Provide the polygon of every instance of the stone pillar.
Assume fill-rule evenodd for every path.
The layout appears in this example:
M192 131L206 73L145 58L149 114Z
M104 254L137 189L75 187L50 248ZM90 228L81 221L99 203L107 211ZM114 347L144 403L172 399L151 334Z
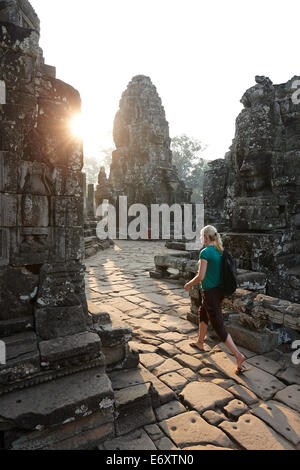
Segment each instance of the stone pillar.
M87 188L86 179L86 175L87 174L83 173L83 207L83 213L84 221L86 220L87 214Z
M94 185L89 183L88 188L87 209L87 214L89 218L95 218L95 194Z

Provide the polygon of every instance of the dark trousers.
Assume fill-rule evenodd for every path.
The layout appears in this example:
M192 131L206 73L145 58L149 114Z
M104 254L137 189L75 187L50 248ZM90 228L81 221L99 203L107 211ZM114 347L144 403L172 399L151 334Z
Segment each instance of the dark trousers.
M210 321L216 333L222 342L226 341L228 334L225 328L223 318L222 312L221 303L224 298L222 292L219 287L216 287L203 292L202 297L202 302L199 308L199 323L204 322L208 325L209 321Z

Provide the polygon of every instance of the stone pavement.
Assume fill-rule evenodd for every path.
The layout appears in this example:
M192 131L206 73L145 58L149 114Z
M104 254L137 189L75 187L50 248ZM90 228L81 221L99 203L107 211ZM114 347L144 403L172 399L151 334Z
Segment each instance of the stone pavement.
M197 450L224 449L236 450L247 449L263 450L300 449L300 369L292 366L290 359L277 351L262 356L241 348L246 357L249 370L241 376L234 375L235 363L223 344L219 344L211 332L208 336L205 353L200 353L188 344L197 337L197 327L185 319L191 303L189 297L179 282L163 279L157 280L149 277L148 271L153 269L155 255L176 252L165 248L163 242L134 241L118 241L113 248L99 253L87 260L86 285L87 295L90 302L100 305L102 310L119 318L132 328L131 348L140 354L140 364L137 370L111 372L110 377L115 391L118 410L126 409L130 403L137 403L136 415L124 416L124 425L118 437L105 442L98 448L110 450L155 450L193 449ZM145 410L140 404L150 389L156 393L150 409Z

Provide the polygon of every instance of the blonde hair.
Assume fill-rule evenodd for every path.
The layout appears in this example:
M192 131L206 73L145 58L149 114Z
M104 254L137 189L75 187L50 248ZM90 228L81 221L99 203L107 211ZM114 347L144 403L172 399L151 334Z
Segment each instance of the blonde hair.
M205 235L213 242L215 247L222 253L223 253L224 249L221 237L217 230L214 226L210 225L207 225L200 231L202 243L203 241L204 235Z

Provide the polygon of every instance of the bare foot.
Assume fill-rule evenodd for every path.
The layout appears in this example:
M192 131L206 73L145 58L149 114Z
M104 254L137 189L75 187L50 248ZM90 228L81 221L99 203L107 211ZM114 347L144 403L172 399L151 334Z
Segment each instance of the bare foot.
M236 358L237 363L237 367L236 372L237 374L242 372L243 369L242 364L243 364L245 360L246 362L246 357L242 354L240 353L238 357L239 358Z
M202 352L206 351L205 350L203 344L204 343L195 342L194 343L190 343L190 346L193 347L197 348L198 349Z

